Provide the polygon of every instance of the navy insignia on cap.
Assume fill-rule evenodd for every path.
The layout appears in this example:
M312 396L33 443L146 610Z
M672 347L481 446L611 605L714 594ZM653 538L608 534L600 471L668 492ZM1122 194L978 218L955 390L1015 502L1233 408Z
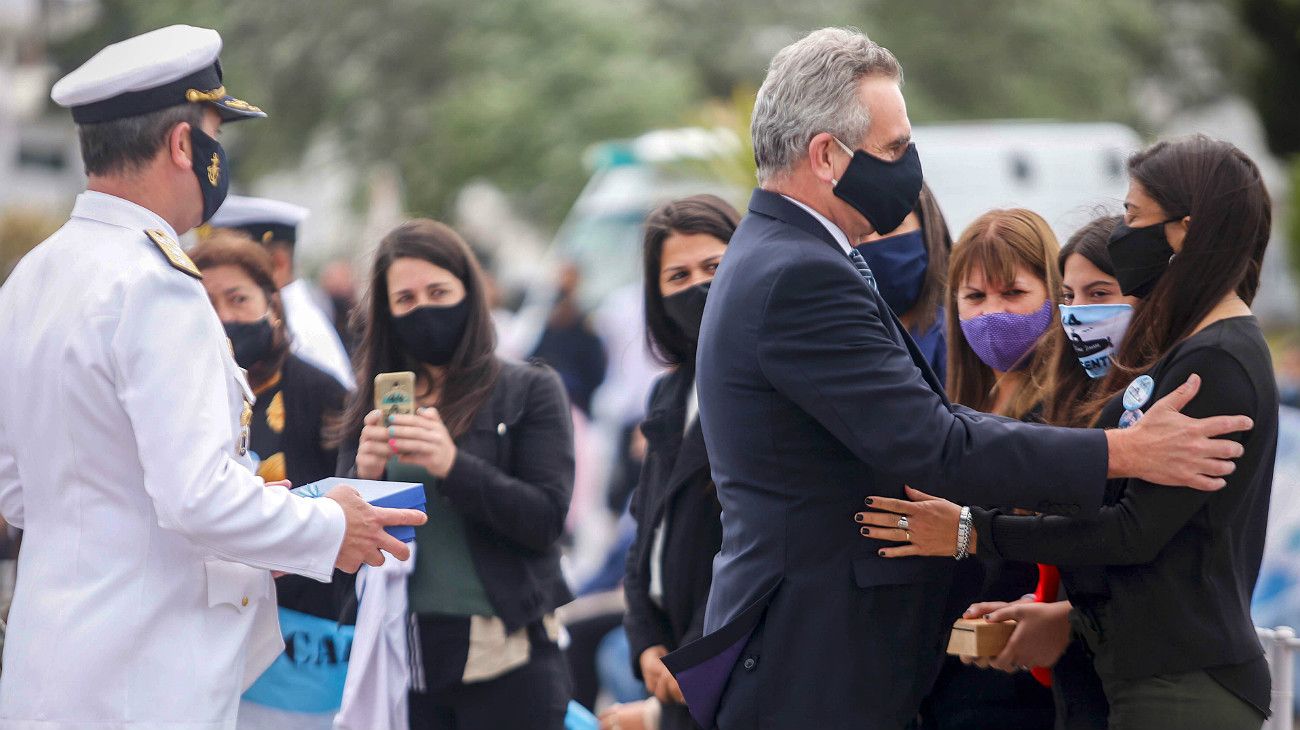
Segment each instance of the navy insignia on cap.
M154 229L148 229L144 232L164 255L172 266L178 270L197 279L203 279L202 274L194 263L175 241L162 230Z
M108 46L56 83L51 91L51 98L61 106L69 108L77 124L93 124L146 114L186 103L205 103L210 105L227 121L266 116L262 109L227 94L218 57L222 46L220 35L214 30L174 24Z

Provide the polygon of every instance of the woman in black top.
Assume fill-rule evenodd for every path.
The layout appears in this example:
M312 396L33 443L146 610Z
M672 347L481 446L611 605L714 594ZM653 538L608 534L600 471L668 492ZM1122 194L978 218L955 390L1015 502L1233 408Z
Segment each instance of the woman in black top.
M423 482L426 487L428 523L416 529L415 563L407 588L412 614L410 728L560 730L570 695L569 675L557 643L559 628L554 609L572 599L560 570L558 542L562 534L575 475L570 408L558 377L549 367L499 360L480 267L468 246L451 228L431 220L412 220L391 231L378 246L366 300L358 310L363 336L357 355L359 389L344 419L345 439L339 470L360 478ZM418 414L384 418L374 405L374 376L392 371L415 371Z
M1135 479L1112 481L1100 516L1086 520L1052 516L1022 517L974 509L974 550L985 555L1105 569L1064 576L1073 606L1069 620L1087 642L1110 703L1109 728L1259 729L1268 713L1271 680L1248 612L1263 548L1277 436L1278 396L1267 345L1250 310L1270 229L1271 205L1256 165L1235 146L1199 136L1158 143L1130 159L1125 221L1111 236L1110 253L1122 291L1145 298L1100 389L1106 401L1096 425L1106 428L1129 426L1164 395L1181 388L1184 413L1194 417L1244 413L1254 420L1254 429L1233 437L1244 449L1221 491L1165 490ZM917 504L871 497L886 513L869 513L872 537L914 543L883 551L887 556L953 554L960 507L916 493ZM909 516L908 533L896 529L899 513ZM1021 648L1009 644L1006 652L1013 660Z
M244 425L258 475L268 482L288 481L299 486L333 475L338 453L331 435L348 394L335 378L292 354L282 304L273 280L271 256L261 245L234 231L216 231L189 252L203 276L204 285L229 337L237 363L246 370L256 399L249 422ZM283 653L246 693L240 712L241 722L252 722L266 711L248 703L277 711L325 713L339 709L352 631L349 620L339 622L343 599L339 584L326 584L300 576L287 575L276 578L277 602L286 642L292 647L294 641L315 647L310 657L290 651Z
M628 554L624 587L628 606L625 623L635 672L660 707L660 730L688 730L697 727L689 716L677 683L660 660L665 654L702 635L705 609L712 578L712 560L721 545L720 507L710 475L710 467L699 422L694 373L695 351L708 288L740 217L730 205L713 195L697 195L665 204L647 217L643 257L647 340L652 353L671 369L654 384L645 421L640 425L648 444L641 475L631 501L631 513L637 523L636 539ZM605 727L638 728L644 707L630 704L613 710L602 718Z

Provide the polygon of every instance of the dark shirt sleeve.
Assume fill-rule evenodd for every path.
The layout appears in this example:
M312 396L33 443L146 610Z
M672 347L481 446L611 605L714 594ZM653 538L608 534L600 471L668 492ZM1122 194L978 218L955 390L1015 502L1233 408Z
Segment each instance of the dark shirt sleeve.
M512 440L514 473L507 473L487 460L459 448L449 474L440 483L440 491L462 515L490 529L502 538L539 552L549 549L562 535L572 493L575 469L572 424L568 402L561 382L552 370L535 369L528 385L523 416L513 430Z
M963 504L1013 505L1051 513L1094 513L1101 505L1108 462L1105 433L1092 429L1066 429L1007 421L949 405L927 385L906 349L893 338L863 281L851 268L811 256L791 263L775 279L763 307L757 359L768 381L831 432L847 448L868 465L923 490Z
M973 516L978 537L977 552L1007 559L1076 566L1145 564L1151 562L1165 545L1204 506L1211 495L1207 492L1184 488L1169 488L1130 478L1116 503L1105 507L1092 519L1072 519L1056 516L1022 517L975 509ZM1258 399L1247 372L1235 357L1222 348L1201 347L1177 357L1161 377L1157 390L1148 403L1153 403L1185 382L1193 372L1202 376L1203 387L1182 412L1197 419L1218 415L1256 415ZM1243 443L1248 433L1233 434L1232 439ZM1233 478L1229 475L1227 490L1235 487Z
M649 497L652 491L645 484L649 459L642 464L641 477L631 497L630 512L637 525L635 541L627 553L623 587L627 605L624 622L628 640L633 671L637 679L642 679L639 661L640 655L648 648L658 645L669 646L671 642L669 632L662 613L649 597L649 578L639 557L643 554L643 545L653 540L655 525L646 524Z
M662 613L649 597L649 578L640 559L646 544L653 540L655 525L648 523L651 496L655 493L654 485L647 483L653 473L653 453L647 453L642 462L639 478L630 498L629 511L636 524L636 539L626 555L626 565L623 585L627 608L624 618L624 624L629 644L632 669L637 679L643 679L638 658L646 649L658 645L670 646L670 635ZM660 378L654 385L649 399L651 412L663 388L664 379Z

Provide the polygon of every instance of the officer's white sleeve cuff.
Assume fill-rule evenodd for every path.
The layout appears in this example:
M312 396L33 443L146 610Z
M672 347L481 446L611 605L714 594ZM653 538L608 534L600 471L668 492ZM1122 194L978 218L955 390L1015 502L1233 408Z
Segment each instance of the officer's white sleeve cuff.
M332 579L334 568L346 531L346 519L341 505L333 499L326 497L308 500L318 511L320 519L328 524L324 531L327 536L323 550L314 555L304 575L319 581L329 583Z

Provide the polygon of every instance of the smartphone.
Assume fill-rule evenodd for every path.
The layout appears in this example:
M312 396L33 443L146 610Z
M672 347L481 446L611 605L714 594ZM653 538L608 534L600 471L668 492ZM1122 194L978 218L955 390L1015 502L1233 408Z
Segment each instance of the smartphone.
M407 371L382 373L375 376L374 389L375 407L383 413L386 418L392 415L413 415L416 409L415 396L415 373Z

